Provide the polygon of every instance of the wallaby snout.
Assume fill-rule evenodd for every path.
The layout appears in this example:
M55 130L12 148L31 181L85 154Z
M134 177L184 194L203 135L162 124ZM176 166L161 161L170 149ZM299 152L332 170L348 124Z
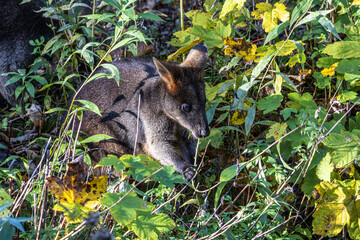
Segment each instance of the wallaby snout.
M210 132L210 130L208 126L205 128L200 129L200 137L203 138L209 136Z

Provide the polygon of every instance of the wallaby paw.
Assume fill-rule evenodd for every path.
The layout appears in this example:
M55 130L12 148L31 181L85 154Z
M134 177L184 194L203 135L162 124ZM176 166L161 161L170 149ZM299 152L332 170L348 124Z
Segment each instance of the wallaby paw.
M196 171L197 170L193 167L189 167L185 169L183 173L183 176L186 181L190 181L194 178Z

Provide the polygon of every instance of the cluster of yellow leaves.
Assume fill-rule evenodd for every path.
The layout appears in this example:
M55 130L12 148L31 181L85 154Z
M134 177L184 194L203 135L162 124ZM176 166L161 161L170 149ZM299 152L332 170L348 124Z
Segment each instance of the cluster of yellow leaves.
M230 12L236 8L239 10L241 9L246 1L247 0L226 0L223 5L222 10L220 14L220 18L222 18L224 17Z
M360 217L359 213L360 205L359 192L360 186L360 182L355 180L350 180L340 181L336 180L332 182L326 181L321 182L320 184L315 186L314 197L316 200L316 209L313 215L314 219L312 224L313 226L313 233L325 237L333 237L339 234L346 225L351 239L360 239Z
M340 63L338 62L333 64L328 68L324 68L321 72L323 76L323 77L330 76L334 76L335 74L335 69L338 65Z
M355 5L360 5L360 0L354 0L352 4L352 6Z
M107 188L107 176L98 177L89 182L86 182L87 178L87 172L88 166L83 162L74 162L67 165L68 169L65 175L62 179L54 176L46 178L50 193L56 197L59 203L55 205L53 209L57 211L64 212L66 218L69 223L75 223L83 221L84 218L87 217L88 213L94 211L98 205L98 201Z
M252 44L248 44L244 38L236 39L235 39L231 37L227 37L224 41L225 49L225 55L234 56L238 56L243 57L246 61L250 61L255 60L255 54L257 49L256 45Z
M255 5L257 9L253 13L252 11L252 16L254 16L256 20L263 20L262 24L263 28L267 33L271 31L272 29L278 25L278 20L285 22L289 20L290 19L290 15L288 11L286 11L286 8L284 4L280 3L275 3L273 7L270 3L259 3Z

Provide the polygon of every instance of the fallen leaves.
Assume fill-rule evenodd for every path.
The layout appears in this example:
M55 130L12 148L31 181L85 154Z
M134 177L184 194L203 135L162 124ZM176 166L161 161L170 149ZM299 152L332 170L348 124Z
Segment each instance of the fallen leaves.
M98 201L102 194L106 192L107 186L107 176L96 177L92 180L87 182L87 165L83 162L75 162L67 164L68 169L64 177L60 179L61 178L53 176L47 178L47 183L50 193L56 197L59 203L55 205L53 209L64 213L68 222L71 223L81 222L88 214L90 212L94 211L98 205Z

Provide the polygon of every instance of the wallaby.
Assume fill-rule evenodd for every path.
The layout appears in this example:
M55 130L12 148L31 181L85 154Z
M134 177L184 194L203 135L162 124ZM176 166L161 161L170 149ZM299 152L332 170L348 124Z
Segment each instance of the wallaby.
M126 153L145 154L159 161L163 165L173 165L176 171L183 174L186 180L192 179L194 175L193 164L196 147L196 139L208 136L210 132L206 116L205 107L206 100L202 72L206 62L208 53L205 43L200 43L191 50L184 62L177 64L163 63L154 58L131 58L113 62L119 71L121 79L126 79L118 86L114 79L98 79L84 86L76 98L88 100L94 103L103 111L101 116L89 111L84 111L81 129L89 135L100 134L111 135L113 139L90 145L96 149L89 154L96 163L108 154L120 155ZM103 69L99 71L107 71Z

